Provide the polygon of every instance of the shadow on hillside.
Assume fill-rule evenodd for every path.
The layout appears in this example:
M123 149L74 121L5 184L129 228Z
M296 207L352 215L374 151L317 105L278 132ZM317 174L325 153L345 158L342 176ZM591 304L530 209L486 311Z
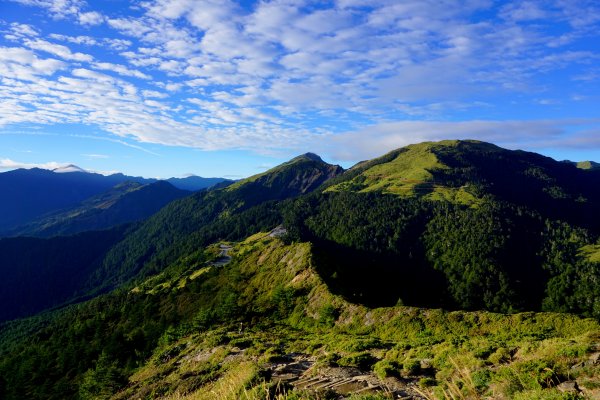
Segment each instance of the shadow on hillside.
M393 306L399 304L423 307L447 307L452 304L446 292L447 283L443 274L415 260L423 259L423 255L414 255L382 254L358 250L341 245L334 242L321 240L314 243L313 252L316 270L328 286L332 293L340 295L351 302L373 307Z

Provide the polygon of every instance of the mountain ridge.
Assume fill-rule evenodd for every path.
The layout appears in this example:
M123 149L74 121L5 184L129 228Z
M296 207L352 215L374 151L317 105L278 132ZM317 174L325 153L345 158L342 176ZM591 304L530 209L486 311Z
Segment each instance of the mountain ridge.
M483 195L492 195L500 199L523 205L535 203L535 207L541 207L551 215L558 216L567 203L580 210L578 218L580 222L585 221L585 214L589 215L591 205L600 201L600 194L595 188L600 182L600 173L596 170L582 170L569 163L564 163L536 153L519 150L508 150L489 143L472 140L457 140L455 141L425 142L394 150L381 157L359 163L326 185L325 191L343 191L360 192L379 191L405 197L415 197L433 200L443 200L468 205L475 205Z
M141 184L150 184L159 180L128 176L120 173L105 175L71 168L68 172L59 172L38 168L18 169L0 173L0 192L5 194L0 200L0 207L3 211L0 215L0 235L4 235L8 232L42 217L46 214L73 207L91 197L96 196L121 183L129 181ZM228 180L220 178L189 177L180 179L172 178L170 182L179 189L197 191L219 184L227 184Z

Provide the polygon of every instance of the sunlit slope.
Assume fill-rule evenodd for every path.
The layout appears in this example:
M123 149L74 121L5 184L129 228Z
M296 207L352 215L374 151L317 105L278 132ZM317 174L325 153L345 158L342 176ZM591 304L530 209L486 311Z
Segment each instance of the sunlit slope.
M442 400L447 392L458 398L560 398L560 384L575 381L584 394L597 395L599 365L595 363L599 353L600 328L595 320L559 313L521 313L508 315L486 312L447 311L400 306L373 308L351 303L330 291L315 268L313 244L301 242L289 243L262 231L238 243L215 243L205 248L197 247L165 268L163 272L127 291L121 290L58 313L36 332L23 337L18 344L0 348L0 376L4 377L4 398L98 398L135 399L141 396L161 399L235 399L266 400L276 395L282 400L323 398L328 392L318 392L318 386L333 383L333 391L362 400L407 394L419 399L418 392ZM222 265L218 261L223 247L229 248L230 261ZM279 368L288 364L294 372L291 378ZM361 394L372 381L370 398ZM294 370L292 363L302 363L304 369ZM312 380L319 384L312 388L303 383ZM4 331L0 337L1 343L11 331Z
M351 170L351 175L356 175L349 179L329 187L327 191L342 191L347 190L363 192L378 191L409 197L423 197L429 199L443 199L464 204L472 204L477 201L476 197L469 191L467 185L456 187L445 184L441 181L436 181L436 173L450 169L439 158L436 153L436 149L448 146L456 146L459 141L446 141L435 143L423 143L409 146L392 152L382 157L358 165Z
M407 146L370 161L360 163L329 183L326 192L350 191L355 192L366 192L375 191L403 196L435 200L447 200L457 204L476 205L482 197L491 196L498 200L537 209L554 217L560 216L566 207L570 208L572 216L579 223L590 223L589 215L597 210L600 203L600 171L596 169L584 170L571 163L559 162L539 154L517 150L504 149L489 143L470 140L451 140L453 141L426 142Z

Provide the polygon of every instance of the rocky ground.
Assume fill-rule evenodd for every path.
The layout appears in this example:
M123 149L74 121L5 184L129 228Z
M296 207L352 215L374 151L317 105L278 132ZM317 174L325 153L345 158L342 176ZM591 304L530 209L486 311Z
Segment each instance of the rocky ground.
M264 367L270 372L270 378L279 384L285 386L290 386L297 389L321 393L328 393L328 398L335 396L339 399L344 399L354 394L365 394L386 393L396 399L425 399L414 388L416 382L390 377L382 380L370 372L362 371L356 368L344 367L326 367L315 370L315 359L303 354L291 353L274 359Z

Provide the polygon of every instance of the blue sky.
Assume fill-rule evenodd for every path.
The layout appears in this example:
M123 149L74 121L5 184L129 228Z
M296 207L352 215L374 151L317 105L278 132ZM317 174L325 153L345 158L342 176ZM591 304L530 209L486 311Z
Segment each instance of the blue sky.
M600 160L600 5L597 1L381 0L299 1L156 0L136 1L114 0L0 0L0 170L33 166L52 167L71 162L89 170L165 177L186 175L242 177L263 171L300 153L314 151L328 161L348 166L410 143L451 138L481 139L506 147L536 151L559 159Z

